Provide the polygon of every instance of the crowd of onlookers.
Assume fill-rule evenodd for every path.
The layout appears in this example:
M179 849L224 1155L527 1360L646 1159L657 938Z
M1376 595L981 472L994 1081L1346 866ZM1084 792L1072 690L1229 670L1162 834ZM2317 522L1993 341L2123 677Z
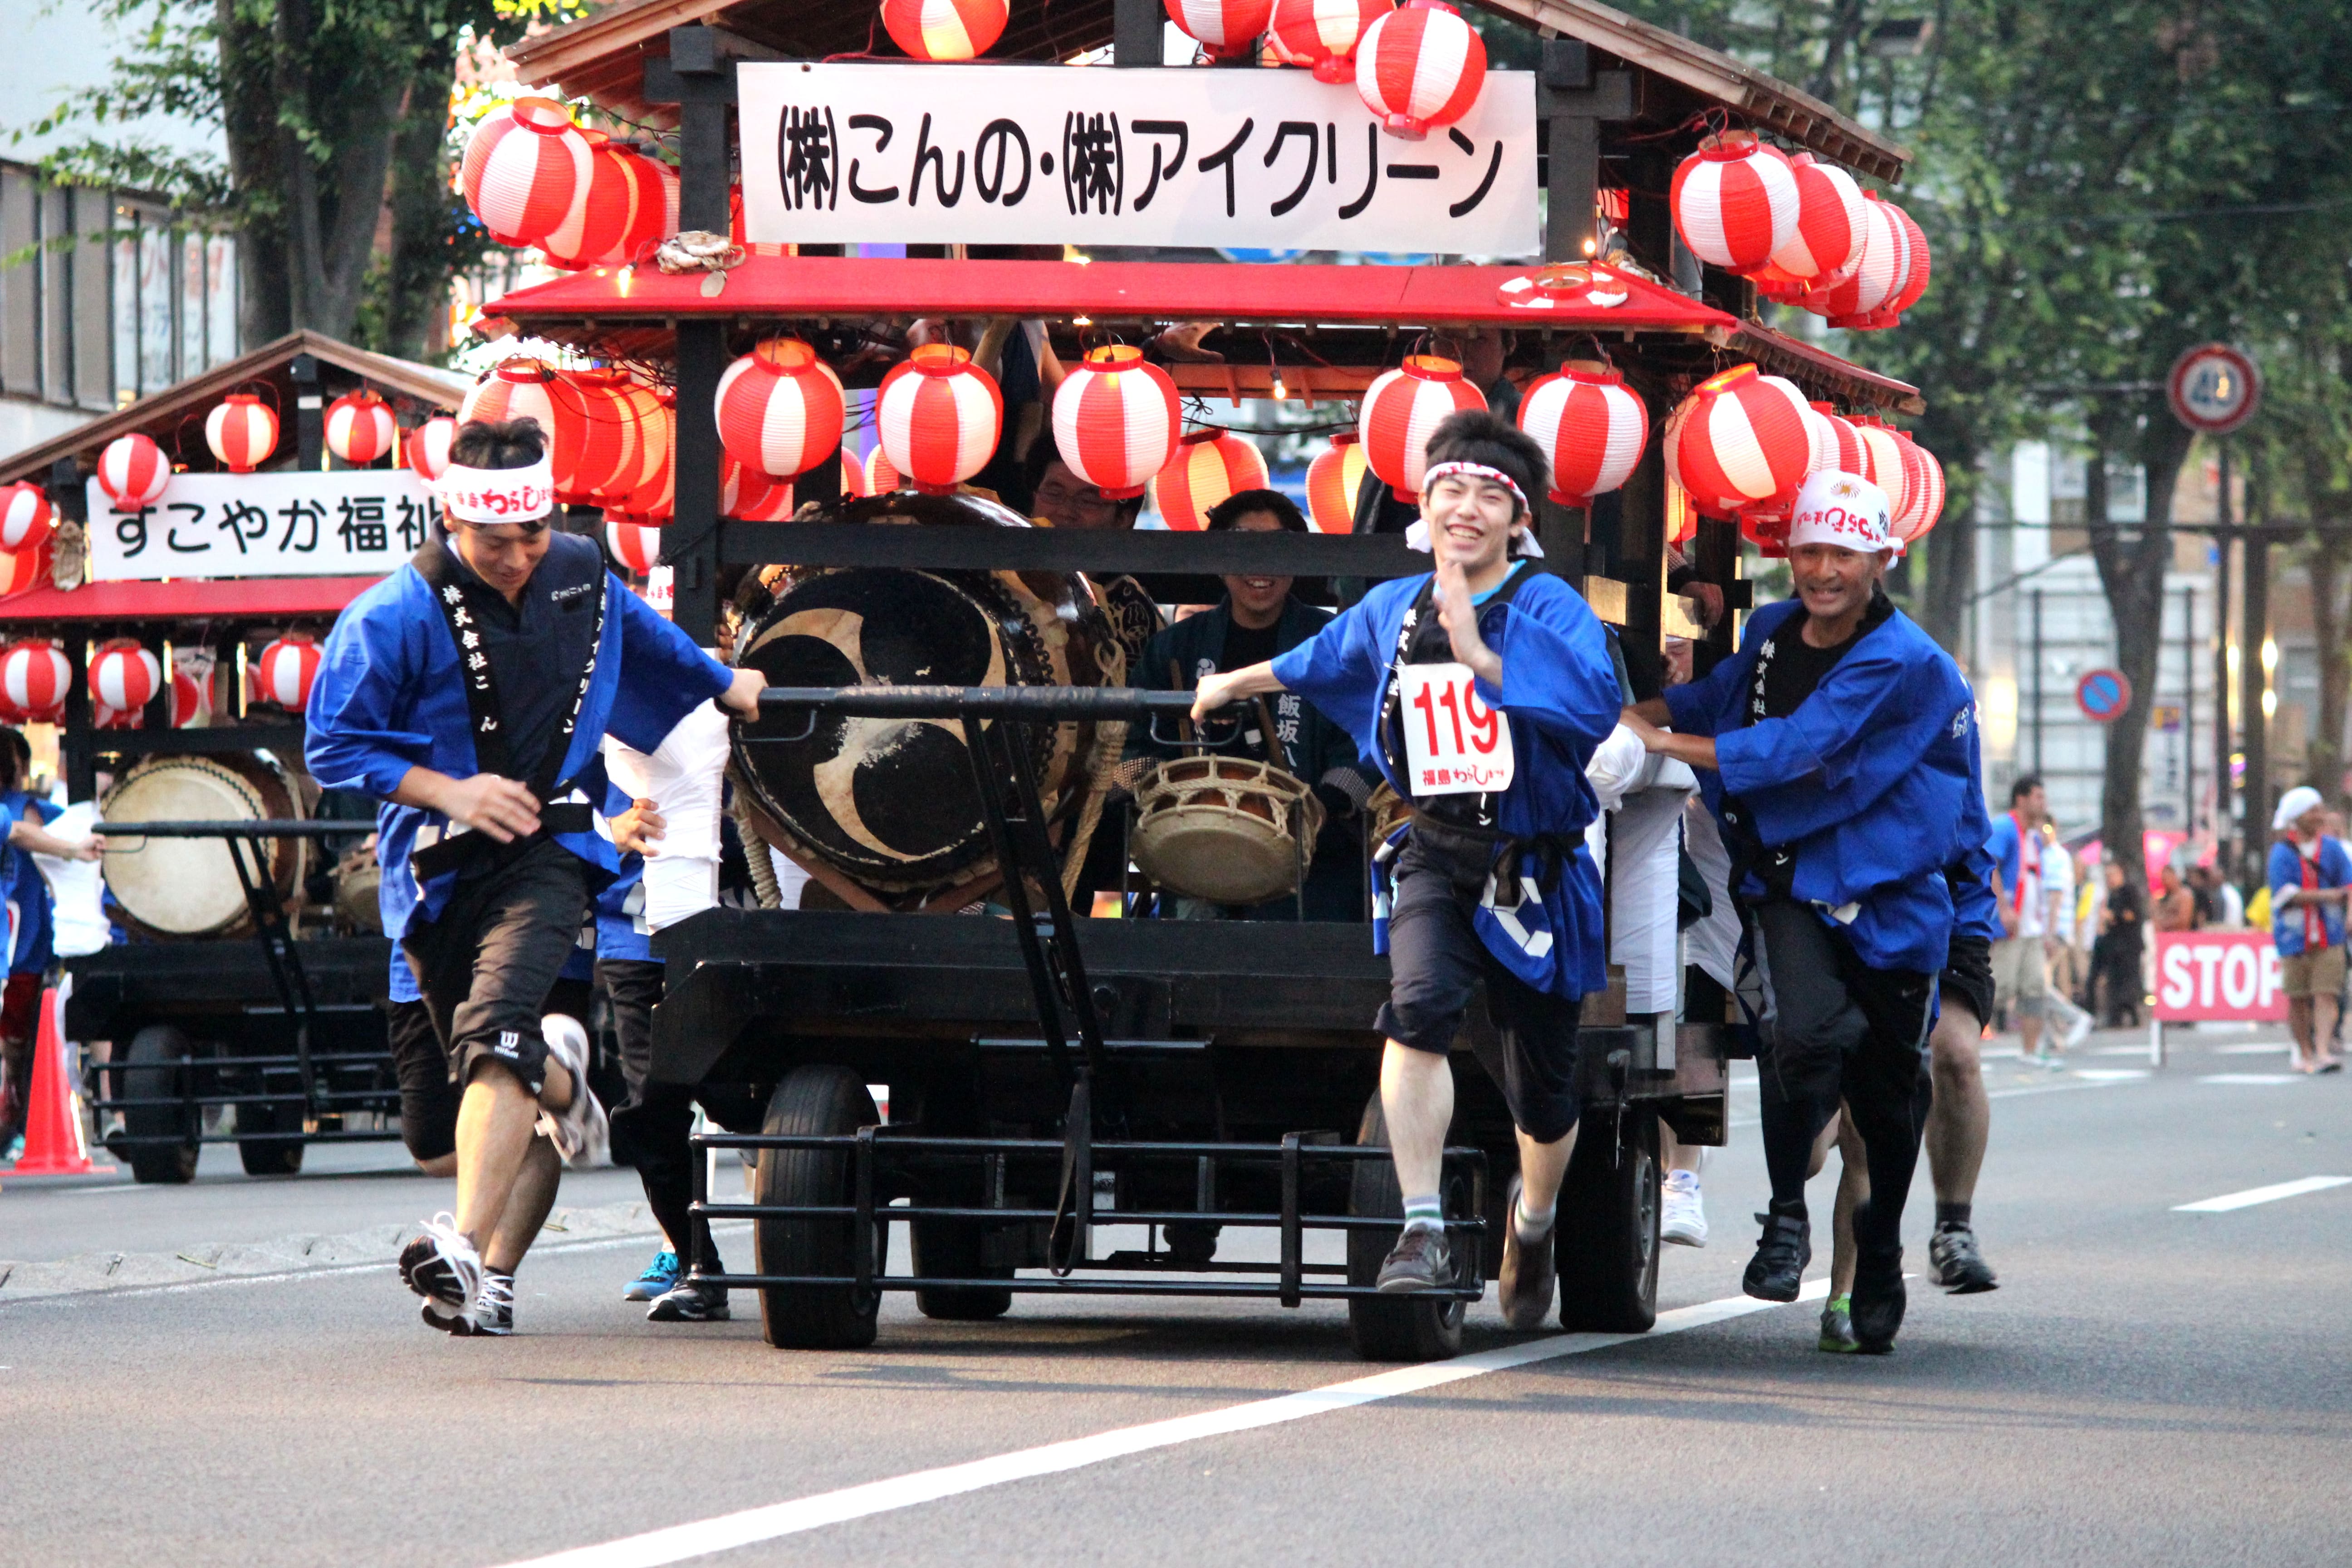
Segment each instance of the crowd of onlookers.
M2121 862L2107 857L2092 876L2058 837L2040 780L2028 775L2013 784L2009 811L1996 819L1991 842L2006 938L1994 946L2001 1026L2018 1032L2027 1058L2053 1066L2095 1026L2139 1026L2152 984L2150 931L2270 929L2276 947L2301 1072L2340 1071L2337 1043L2347 1008L2346 908L2352 896L2352 853L2344 844L2345 818L2308 786L2287 791L2278 805L2264 881L2248 897L2214 864L2163 864L2147 892L2131 883Z

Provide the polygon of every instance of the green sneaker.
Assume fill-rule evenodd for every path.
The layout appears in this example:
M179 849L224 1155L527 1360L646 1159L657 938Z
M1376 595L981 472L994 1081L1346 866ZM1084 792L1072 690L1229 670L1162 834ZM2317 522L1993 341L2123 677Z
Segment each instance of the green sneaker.
M1853 1353L1859 1352L1860 1344L1852 1326L1850 1296L1838 1296L1829 1300L1822 1314L1818 1350L1833 1353Z

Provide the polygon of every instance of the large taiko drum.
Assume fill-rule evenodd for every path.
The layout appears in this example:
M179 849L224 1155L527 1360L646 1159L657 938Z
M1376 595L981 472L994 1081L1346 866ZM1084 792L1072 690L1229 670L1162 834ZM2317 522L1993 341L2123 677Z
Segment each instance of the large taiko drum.
M251 930L250 912L226 840L216 838L121 837L110 834L101 868L125 925L153 938L181 939L233 936ZM299 816L297 795L282 771L257 752L219 754L150 756L126 769L102 798L100 832L106 821L140 822L289 819ZM268 855L280 898L291 898L300 876L303 848L299 840L273 840Z
M1084 577L1074 574L858 568L790 568L772 572L768 604L750 615L738 640L737 663L761 668L771 685L805 687L907 684L961 686L1117 685L1124 679L1124 657ZM818 717L814 733L797 742L767 739L798 731L801 718L781 716L735 727L734 767L755 827L770 843L804 863L814 859L880 895L929 892L974 879L991 849L959 720ZM1076 721L1030 725L1031 763L1049 819L1062 823L1064 846L1103 754L1118 743L1107 726ZM1030 521L983 497L898 493L845 500L815 521L887 526L1029 528Z

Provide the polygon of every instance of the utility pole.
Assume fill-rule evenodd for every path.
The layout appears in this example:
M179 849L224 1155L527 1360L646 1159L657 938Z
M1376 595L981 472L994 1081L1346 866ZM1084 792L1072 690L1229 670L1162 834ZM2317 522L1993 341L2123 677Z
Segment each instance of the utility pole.
M2214 727L2214 784L2216 798L2212 815L2217 863L2226 868L2234 859L2233 788L2231 763L2233 750L2228 655L2231 577L2231 560L2232 511L2231 444L2226 437L2218 439L2220 488L2217 519L2213 645Z

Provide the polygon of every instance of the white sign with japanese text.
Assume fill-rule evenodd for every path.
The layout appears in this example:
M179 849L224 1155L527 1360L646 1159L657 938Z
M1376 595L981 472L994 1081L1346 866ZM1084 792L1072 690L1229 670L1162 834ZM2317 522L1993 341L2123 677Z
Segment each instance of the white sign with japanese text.
M1510 728L1504 716L1476 697L1474 673L1465 663L1406 664L1400 669L1402 720L1411 788L1415 797L1454 794L1500 793L1509 788L1515 773L1515 755Z
M404 468L327 472L175 473L159 500L136 510L118 510L92 479L87 489L91 581L384 574L401 565L425 541L438 508L415 472Z
M1540 250L1536 173L1540 141L1531 73L1490 72L1477 104L1463 121L1413 142L1382 132L1350 84L1319 83L1306 70L781 63L739 65L738 89L748 237L755 243L1048 243L1530 256Z

